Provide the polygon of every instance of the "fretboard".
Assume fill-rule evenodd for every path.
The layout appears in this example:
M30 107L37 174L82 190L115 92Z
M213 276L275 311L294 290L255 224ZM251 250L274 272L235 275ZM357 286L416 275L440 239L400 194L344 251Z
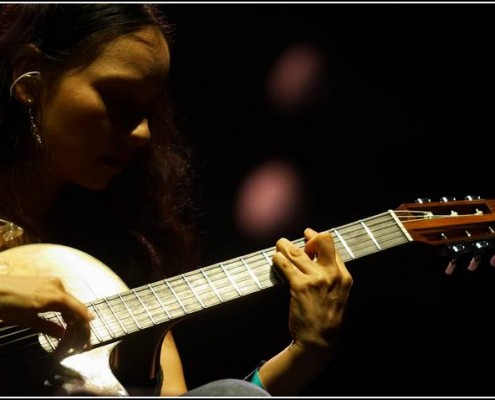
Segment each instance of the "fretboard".
M273 267L272 258L276 247L272 247L192 271L170 278L145 285L104 298L87 303L88 307L96 317L91 321L91 342L93 346L102 345L122 338L127 335L152 327L175 320L223 303L273 287L284 282ZM336 248L346 262L399 245L413 241L393 210L384 213L330 230L334 238ZM54 339L43 334L42 345L46 350L56 349L58 342ZM302 238L292 242L299 247L304 247L305 240ZM54 313L49 318L61 318Z

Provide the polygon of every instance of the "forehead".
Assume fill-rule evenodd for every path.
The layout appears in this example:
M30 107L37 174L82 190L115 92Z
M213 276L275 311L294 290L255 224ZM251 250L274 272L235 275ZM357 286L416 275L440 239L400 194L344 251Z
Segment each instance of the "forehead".
M170 58L169 49L166 41L159 29L154 27L146 27L138 31L121 36L104 45L98 55L90 65L85 69L85 73L89 74L93 79L113 77L126 79L130 81L137 80L151 80L155 82L158 80L165 80L168 74L170 63Z

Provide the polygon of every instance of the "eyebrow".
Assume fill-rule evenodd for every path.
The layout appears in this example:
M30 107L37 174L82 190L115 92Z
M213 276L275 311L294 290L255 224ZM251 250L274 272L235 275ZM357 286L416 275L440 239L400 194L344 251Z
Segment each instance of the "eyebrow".
M152 89L154 93L153 97L157 97L161 95L166 91L167 85L167 79L160 77L158 80L158 82L152 78L144 80L146 82L143 86L143 79L141 78L134 77L130 75L118 74L108 75L102 76L96 80L96 86L99 87L106 85L124 85L129 88L133 90L143 91L144 85L148 85Z

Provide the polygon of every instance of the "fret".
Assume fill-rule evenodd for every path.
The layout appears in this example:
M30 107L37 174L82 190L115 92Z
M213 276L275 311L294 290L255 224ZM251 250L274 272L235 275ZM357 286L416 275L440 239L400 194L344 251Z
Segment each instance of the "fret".
M202 310L203 308L204 310L205 306L201 299L196 292L195 288L194 288L188 280L186 275L184 273L182 276L187 285L198 301L201 306Z
M65 328L66 327L66 323L64 321L61 317L61 314L58 312L54 313L53 312L53 316L57 319L58 324Z
M136 331L137 326L129 312L128 308L123 299L120 295L114 295L111 297L107 298L107 301L111 310L116 317L116 319L124 332L127 334Z
M202 270L197 271L191 271L184 275L186 281L201 305L203 309L215 305L219 304L221 301L218 296L218 293L216 292L214 286L212 289L211 283L208 278Z
M184 314L188 314L188 312L185 306L177 295L172 287L168 281L169 280L165 280L165 282L167 286L170 290L175 299L180 306L184 312Z
M272 261L271 257L273 256L273 251L272 254L271 253L269 258L266 252L267 251L261 251L261 253L265 259L268 266L269 264L270 268L272 265Z
M95 329L95 333L97 334L97 337L101 338L100 342L105 341L105 333L100 329L102 326L107 333L107 335L108 339L112 339L114 338L113 334L106 323L105 319L98 308L94 302L89 302L89 303L92 308L96 313L98 317L97 319L93 320L95 327L99 321L100 324L98 329Z
M280 277L280 272L275 268L273 268L273 263L272 258L275 252L275 248L270 248L260 252L264 259L264 261L261 265L261 269L263 270L263 275L260 281L264 287L272 287L276 284L280 283L280 282L285 280L285 278ZM259 272L258 274L259 278L260 276Z
M208 268L204 270L205 274L209 279L208 279L212 287L215 288L215 292L218 298L223 302L228 301L234 298L238 298L238 293L232 289L232 284L224 270L221 266L217 264Z
M110 338L114 338L120 335L121 336L123 332L117 333L119 327L121 327L121 324L111 307L107 299L103 299L97 303L91 302L89 303L95 308L100 319L103 324L110 335ZM110 311L110 313L107 312Z
M250 267L246 262L243 257L240 257L240 259L253 280L257 285L260 290L262 289L262 286L257 277L254 273Z
M121 328L122 333L121 334L120 336L128 334L128 332L127 330L109 302L108 298L104 298L104 300L110 310L114 316L114 318L118 323Z
M404 234L400 227L392 217L387 213L371 219L375 223L367 224L379 243L382 250L390 247L398 243L398 239L400 244L406 242ZM365 251L362 252L361 255L367 255L376 252L376 246L370 245L370 241L363 241L361 247L365 247Z
M148 285L149 288L153 294L163 311L165 311L165 315L166 314L168 320L171 320L172 318L170 314L165 306L153 288L152 285Z
M221 303L223 302L223 300L220 294L215 287L211 281L206 273L204 267L203 269L202 267L201 272L205 278L205 279L212 290Z
M203 304L199 301L197 296L193 289L190 286L184 275L179 275L175 279L169 280L169 284L174 288L175 293L180 299L188 314L203 309Z
M346 251L349 256L353 259L355 259L356 258L352 251L345 241L342 236L337 229L333 229L333 233L336 235L338 240L343 247Z
M122 293L122 297L128 309L131 310L135 320L137 321L140 329L144 329L148 327L154 326L147 313L147 311L142 306L141 302L136 293L134 289L126 292Z
M230 276L234 279L238 289L241 293L241 295L245 295L259 290L259 288L256 284L256 282L249 273L249 271L246 267L242 260L238 259L236 260L232 260L227 264L225 264L229 272Z
M166 313L170 320L184 315L184 310L173 291L169 286L168 279L166 279L154 285L154 291L159 299L160 297L160 302L167 311Z
M361 225L373 242L378 250L381 250L381 246L380 245L373 234L370 228L366 225L364 221L360 221Z
M53 343L49 335L45 334L40 334L39 336L40 344L43 349L48 352L54 352L57 346L53 344Z
M104 342L103 338L99 335L98 330L95 326L95 320L91 320L90 322L89 320L90 330L90 342L91 344L102 343Z
M403 227L401 223L393 212L390 212L383 214L382 221L386 220L388 224L381 223L382 227L375 230L380 233L384 232L385 234L381 236L386 238L386 240L382 240L382 250L402 244L406 243L413 240L409 234ZM378 237L378 232L374 234ZM370 251L368 254L374 253Z
M220 266L227 278L230 282L240 297L242 294L241 292L234 281L222 263L219 263Z
M156 292L155 292L150 284L148 284L138 288L139 296L142 302L147 307L148 313L156 325L170 320L169 316L164 313L164 305L158 297Z
M145 312L148 316L153 325L157 325L156 321L153 318L153 317L148 310L148 309L141 299L139 295L135 289L132 289L132 291L135 295Z
M121 295L122 294L118 294L118 296L127 311L128 314L132 319L134 323L134 325L139 329L137 330L141 330L142 328L135 317L134 316L131 310L128 306L126 302ZM133 331L135 331L134 329Z
M358 223L350 224L344 226L340 228L340 233L335 230L337 237L342 243L336 241L339 252L345 250L351 256L350 258L343 254L344 261L348 261L351 259L358 258L408 241L397 221L394 220L389 213L384 213L377 216L366 219L366 225L363 220Z

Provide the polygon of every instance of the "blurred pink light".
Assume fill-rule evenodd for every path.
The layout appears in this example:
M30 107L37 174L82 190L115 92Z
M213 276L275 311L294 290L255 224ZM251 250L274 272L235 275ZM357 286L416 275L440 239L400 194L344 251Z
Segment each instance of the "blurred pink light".
M326 62L319 49L310 44L302 43L291 45L274 64L271 72L268 77L267 84L267 96L268 100L271 105L280 109L289 110L297 108L314 99L321 94L324 80L326 80Z
M299 174L292 165L283 161L270 161L260 166L251 173L241 187L238 196L236 206L236 221L241 232L252 239L262 239L280 231L292 221L297 213L302 193Z

